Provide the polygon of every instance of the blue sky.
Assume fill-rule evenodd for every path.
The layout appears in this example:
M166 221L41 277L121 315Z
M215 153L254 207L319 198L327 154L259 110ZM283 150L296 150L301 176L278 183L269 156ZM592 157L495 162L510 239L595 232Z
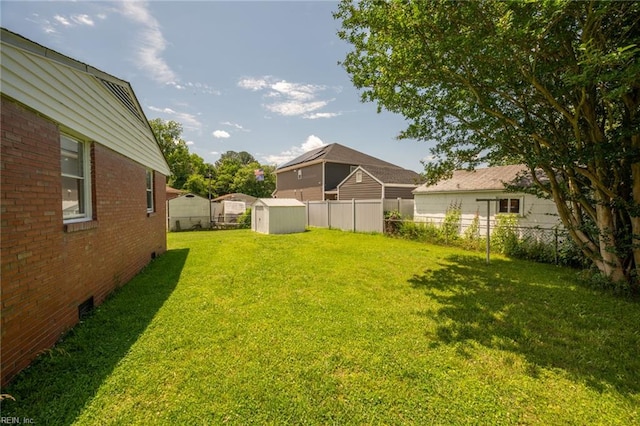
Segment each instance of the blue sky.
M377 113L375 103L360 103L360 93L352 85L348 75L338 63L351 48L336 36L340 23L331 17L338 4L332 1L259 2L181 1L118 2L5 1L0 2L1 25L29 39L131 83L148 119L157 117L182 123L189 150L213 164L225 150L247 151L263 164L281 164L309 149L336 142L415 171L422 172L421 159L428 156L428 143L411 140L398 141L395 137L407 125L402 117L388 112Z

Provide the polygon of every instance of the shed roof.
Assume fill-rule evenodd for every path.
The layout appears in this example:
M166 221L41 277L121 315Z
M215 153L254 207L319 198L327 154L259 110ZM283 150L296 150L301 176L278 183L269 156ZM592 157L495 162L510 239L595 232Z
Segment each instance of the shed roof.
M261 204L271 207L305 207L305 204L298 200L289 198L260 198L255 201L252 205Z
M158 143L130 84L125 81L40 45L6 29L1 28L0 70L2 94L44 115L61 126L62 130L76 137L97 142L143 165L169 176L170 171Z
M520 178L529 170L523 165L509 165L477 169L473 171L459 170L453 172L453 176L449 179L441 181L434 185L428 186L425 183L414 190L414 194L424 193L443 192L477 191L488 190L505 190L505 184L511 184L530 185L530 180Z
M336 163L341 163L355 165L373 165L397 168L401 168L393 164L355 150L351 148L335 143L333 143L307 152L280 166L276 171L276 173L293 166L305 163L318 162L322 161Z
M246 203L253 203L257 198L250 195L245 194L241 193L233 193L229 194L223 195L213 199L212 201L218 202L225 201L243 201Z

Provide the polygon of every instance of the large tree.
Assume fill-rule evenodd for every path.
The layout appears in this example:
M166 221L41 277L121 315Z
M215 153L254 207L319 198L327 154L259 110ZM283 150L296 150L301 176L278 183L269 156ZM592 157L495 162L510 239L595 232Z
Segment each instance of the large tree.
M204 175L211 166L206 164L202 158L196 154L190 153L187 144L182 138L182 125L174 120L165 121L159 118L156 118L149 121L150 126L157 140L171 171L171 175L168 182L171 187L179 189L190 189L184 187L187 183L192 175Z
M410 124L398 136L433 142L433 162L426 164L426 172L431 182L448 175L454 168L471 168L479 164L520 163L527 165L539 193L552 198L571 237L599 270L614 281L626 281L637 290L640 256L640 2L554 1L522 2L470 1L342 1L334 17L343 21L339 36L354 47L342 63L364 100L377 102L379 107L404 115Z

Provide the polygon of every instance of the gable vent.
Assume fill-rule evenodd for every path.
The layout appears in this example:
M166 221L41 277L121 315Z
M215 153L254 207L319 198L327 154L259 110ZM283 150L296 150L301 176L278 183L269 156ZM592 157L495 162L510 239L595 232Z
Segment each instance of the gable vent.
M105 86L126 108L136 117L142 122L145 122L141 114L136 106L136 103L133 99L131 95L129 90L121 85L102 79L100 79Z

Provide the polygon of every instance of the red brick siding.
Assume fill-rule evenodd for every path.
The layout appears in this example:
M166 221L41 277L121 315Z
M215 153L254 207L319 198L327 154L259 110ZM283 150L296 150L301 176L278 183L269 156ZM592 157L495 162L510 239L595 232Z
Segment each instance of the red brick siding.
M1 106L1 199L1 265L2 281L1 304L1 383L5 383L28 364L41 351L52 346L62 334L78 322L78 305L93 295L95 305L102 303L108 294L128 281L149 262L153 253L158 255L166 251L165 216L165 176L156 172L154 179L156 213L148 215L146 209L145 168L96 142L92 143L93 221L64 225L61 212L60 133L55 124L3 96Z

